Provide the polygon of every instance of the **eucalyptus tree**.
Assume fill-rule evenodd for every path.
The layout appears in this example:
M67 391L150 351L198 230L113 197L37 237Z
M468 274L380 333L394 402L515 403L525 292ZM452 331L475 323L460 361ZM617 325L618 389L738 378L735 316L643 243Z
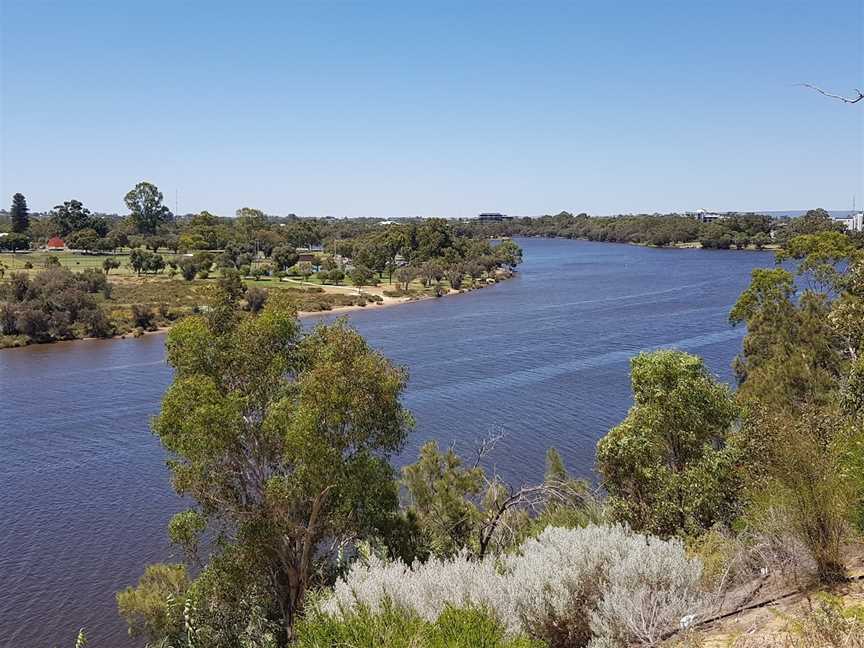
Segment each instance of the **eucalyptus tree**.
M171 526L172 538L194 554L199 532L207 531L217 540L209 563L191 587L202 625L218 625L219 610L233 609L242 624L243 602L253 601L277 631L282 646L292 638L294 623L304 606L307 590L332 568L339 546L382 533L398 519L397 487L389 456L400 450L413 421L399 401L407 380L405 371L392 365L343 320L302 333L292 304L274 293L258 316L241 312L229 296L222 294L205 315L188 317L171 329L166 342L168 361L176 372L152 427L173 458L169 463L175 490L195 503L194 510L180 515Z
M174 219L168 207L163 204L163 194L156 186L148 182L140 182L124 196L125 203L130 212L130 219L140 234L155 234L159 226Z
M730 390L711 376L700 358L676 350L663 350L650 353L642 353L631 360L631 380L635 401L626 418L597 443L597 462L613 516L637 530L665 537L704 531L718 522L729 522L739 513L738 484L735 477L737 448L723 445L737 413Z

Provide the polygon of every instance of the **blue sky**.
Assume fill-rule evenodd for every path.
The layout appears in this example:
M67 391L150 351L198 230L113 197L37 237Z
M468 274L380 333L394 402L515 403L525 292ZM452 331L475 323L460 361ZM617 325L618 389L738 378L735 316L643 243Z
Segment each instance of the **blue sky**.
M0 195L5 203L18 190L37 211L75 197L94 210L123 213L123 194L141 179L157 183L171 208L178 190L180 212L207 210L227 216L243 205L279 214L354 216L471 216L482 210L532 215L567 210L601 214L654 210L847 208L854 193L864 205L862 161L864 105L845 105L793 84L807 81L844 94L864 85L862 78L862 5L861 1L503 2L86 2L0 1L2 96L0 106Z

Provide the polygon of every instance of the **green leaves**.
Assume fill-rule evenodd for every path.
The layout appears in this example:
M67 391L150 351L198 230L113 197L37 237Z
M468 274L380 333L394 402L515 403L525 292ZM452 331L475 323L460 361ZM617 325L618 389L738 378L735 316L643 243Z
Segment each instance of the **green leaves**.
M695 532L709 527L717 521L731 519L736 507L736 486L734 478L735 450L723 446L726 435L737 414L729 389L710 376L700 358L678 351L664 350L640 355L631 361L632 369L631 377L635 403L623 422L608 433L598 444L597 461L604 485L610 496L610 506L616 517L639 531L648 531L663 536Z
M423 445L417 462L403 468L403 482L411 497L411 510L416 516L427 537L431 551L438 556L449 556L477 541L475 536L481 512L471 498L478 495L483 487L483 471L480 467L464 468L461 460L451 447L442 453L436 441L430 441Z
M125 203L130 212L130 219L140 234L154 234L161 223L172 220L172 215L168 207L162 204L163 195L156 186L148 182L140 182L123 197Z
M730 314L729 320L733 324L748 323L759 313L766 310L775 311L782 308L790 306L790 301L795 293L794 278L789 272L781 268L770 269L762 268L757 268L752 271L751 284L739 297Z
M148 566L136 587L129 587L116 595L119 613L128 623L131 637L142 636L154 643L164 638L171 640L179 638L182 631L182 613L183 601L190 582L184 565L156 563Z
M278 623L283 640L302 608L306 589L312 585L316 575L330 570L331 554L318 554L324 541L339 543L358 536L373 536L386 527L391 527L398 503L393 471L386 459L401 448L412 420L399 401L408 376L375 351L345 321L319 326L303 337L292 304L275 294L258 316L238 311L236 296L224 291L215 294L206 315L186 318L171 330L167 338L168 360L176 371L152 428L173 456L169 464L175 489L196 501L197 509L174 516L168 529L173 540L195 555L198 538L208 526L220 534L209 563L220 567L203 571L199 612L205 633L208 615L240 601L264 601L265 621ZM244 627L232 627L219 631L237 637ZM231 568L240 559L248 568Z

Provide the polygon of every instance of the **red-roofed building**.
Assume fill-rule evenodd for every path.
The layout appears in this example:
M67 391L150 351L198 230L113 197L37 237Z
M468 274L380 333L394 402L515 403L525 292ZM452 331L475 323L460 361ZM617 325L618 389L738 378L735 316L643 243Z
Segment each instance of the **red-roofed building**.
M55 236L48 240L46 247L47 250L64 250L66 246L64 241L60 238Z

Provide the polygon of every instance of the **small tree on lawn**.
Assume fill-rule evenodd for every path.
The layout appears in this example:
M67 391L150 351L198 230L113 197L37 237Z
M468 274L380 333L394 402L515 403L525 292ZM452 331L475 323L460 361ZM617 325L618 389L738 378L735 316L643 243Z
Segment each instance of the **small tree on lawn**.
M120 262L112 257L108 257L103 260L102 266L107 276L109 274L111 269L116 269L120 267Z

